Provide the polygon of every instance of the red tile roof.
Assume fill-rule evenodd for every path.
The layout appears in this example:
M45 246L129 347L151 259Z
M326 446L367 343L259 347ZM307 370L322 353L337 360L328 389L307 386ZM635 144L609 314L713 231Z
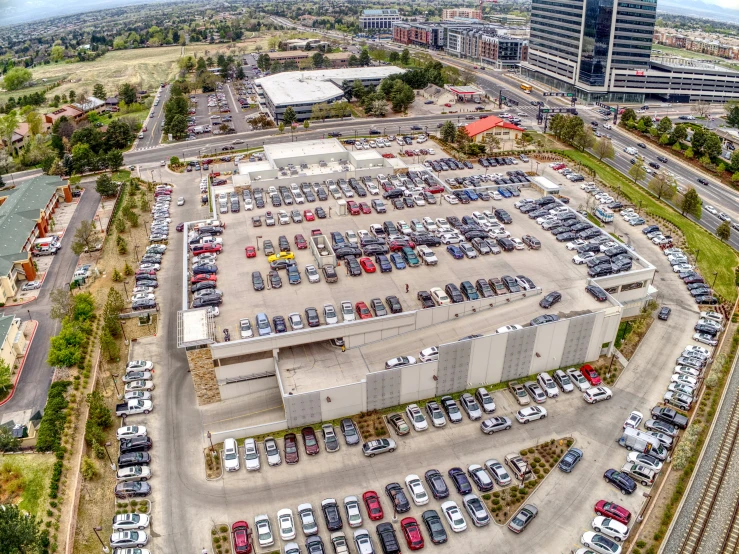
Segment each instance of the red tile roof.
M488 131L496 127L499 127L523 132L523 129L507 121L496 116L490 116L480 119L465 126L466 131L470 137L475 137L475 136Z

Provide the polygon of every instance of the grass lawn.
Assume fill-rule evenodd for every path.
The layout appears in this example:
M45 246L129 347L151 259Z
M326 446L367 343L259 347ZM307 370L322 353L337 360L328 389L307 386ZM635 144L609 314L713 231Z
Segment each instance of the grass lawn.
M52 454L25 454L23 455L0 456L0 504L9 501L15 503L23 510L31 514L40 516L39 510L45 507L47 502L48 489L52 468L56 457Z
M6 103L11 96L17 99L23 96L39 92L43 92L46 87L52 83L43 83L35 86L13 91L6 91L4 90L0 91L0 104ZM55 89L46 94L47 99L53 98Z
M735 269L737 265L737 256L734 250L715 236L662 202L615 169L599 161L590 154L567 149L563 154L597 172L598 176L611 186L620 187L621 192L633 203L641 203L648 213L665 219L681 229L692 251L700 250L698 265L700 272L709 280L717 272L715 290L732 305L738 296L735 284Z
M723 58L679 48L675 48L662 45L654 45L653 49L661 50L664 54L669 55L680 56L686 58L695 59L708 60L726 67L731 67L735 68L739 67L739 63ZM660 54L653 54L656 56L660 56Z

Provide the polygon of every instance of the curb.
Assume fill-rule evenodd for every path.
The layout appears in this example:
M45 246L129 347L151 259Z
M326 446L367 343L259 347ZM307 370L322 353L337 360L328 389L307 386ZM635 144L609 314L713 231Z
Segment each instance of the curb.
M11 391L10 395L0 403L0 406L2 406L11 400L13 397L23 370L28 353L30 350L36 332L38 328L38 321L34 320L30 320L35 322L35 326L33 332L30 337L28 341L28 345L25 353L22 360Z

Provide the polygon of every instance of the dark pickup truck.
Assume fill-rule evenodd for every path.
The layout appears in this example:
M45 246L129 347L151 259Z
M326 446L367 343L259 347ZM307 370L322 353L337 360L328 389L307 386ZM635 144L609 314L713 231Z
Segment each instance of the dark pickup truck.
M688 418L671 408L657 406L652 409L651 414L654 419L660 420L674 425L682 429L686 429L688 422Z

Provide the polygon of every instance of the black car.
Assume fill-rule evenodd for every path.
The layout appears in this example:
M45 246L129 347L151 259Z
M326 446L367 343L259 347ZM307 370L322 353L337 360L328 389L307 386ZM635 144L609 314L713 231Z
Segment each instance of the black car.
M661 308L658 314L658 319L667 321L671 313L671 308L665 306Z
M699 183L705 186L708 186L709 184L708 180L707 180L704 178L699 177L697 180Z
M421 302L422 308L432 308L436 306L429 292L427 291L419 291L417 294L417 299Z
M529 324L532 326L540 325L548 323L558 321L560 317L554 314L544 314L532 319Z
M438 500L446 498L449 496L449 489L441 473L435 469L427 470L424 476L434 498Z
M340 423L340 429L346 441L347 445L357 445L360 441L360 437L356 426L353 421L349 418L343 418Z
M222 297L218 295L211 295L209 296L202 296L195 299L192 304L191 308L195 309L210 306L219 306L222 302Z
M403 312L402 306L397 296L393 295L385 297L385 301L389 309L390 313L395 314Z
M521 288L517 282L513 277L507 275L503 275L501 278L505 287L509 293L516 293L521 292Z
M421 517L427 529L431 541L435 544L442 544L448 541L448 537L440 517L435 510L428 510L423 512Z
M389 250L388 246L384 244L368 244L362 248L364 256L383 255L388 254Z
M486 279L478 279L475 284L478 294L483 298L489 298L494 296L494 293L491 288Z
M459 494L464 495L472 493L472 488L471 484L464 471L458 467L454 467L456 468L451 468L448 472L449 477L451 478L454 485Z
M498 208L499 209L495 209L493 213L497 220L504 224L512 224L512 219L506 210Z
M363 255L362 250L358 248L349 246L346 246L335 249L334 253L335 253L337 259L341 260L349 256L357 257Z
M255 291L259 291L264 290L265 286L263 278L261 272L255 270L251 276L253 287ZM208 283L207 281L203 283L199 283L199 285ZM213 288L215 288L215 284L213 284ZM195 290L192 291L195 292Z
M320 323L319 315L317 309L313 307L309 307L305 309L306 320L309 327L319 327Z
M353 255L349 255L344 259L348 272L350 276L361 276L362 272L361 267L359 263Z
M415 233L411 235L412 241L417 245L436 246L440 246L441 242L440 238L429 234L421 233Z
M270 286L274 289L282 288L282 281L280 276L277 271L272 270L268 272L268 278L270 282Z
M322 502L322 511L329 531L338 531L343 527L343 523L337 503L334 499L327 499Z
M376 531L383 554L400 554L401 551L393 525L390 523L382 523L376 526Z
M321 206L317 206L314 211L315 216L320 219L323 219L327 217L327 215L325 211Z
M118 468L123 468L137 465L150 464L151 456L146 452L130 452L125 454L121 454L118 458Z
M202 274L216 274L218 271L218 267L214 264L208 264L199 266L192 269L192 273L195 275Z
M607 300L607 295L603 289L595 285L588 285L585 289L588 293L592 295L595 299L602 302Z
M540 307L547 309L551 308L555 304L559 302L562 298L561 293L557 292L558 291L553 291L545 296L539 303Z
M147 482L130 481L128 482L124 482L118 483L115 487L115 497L122 499L126 499L140 497L145 497L151 494L151 487Z
M477 300L480 298L476 289L470 281L464 281L460 283L460 290L467 300Z
M604 478L606 482L613 485L620 490L621 493L625 495L634 493L636 489L636 484L632 478L623 473L613 469L609 469L604 473Z
M119 446L121 455L136 452L145 452L151 449L153 443L151 437L133 437L128 439L121 439Z
M306 550L307 554L326 554L326 553L322 539L320 536L313 535L306 539Z
M572 447L564 455L558 465L560 470L566 473L570 473L574 468L576 464L580 462L583 457L583 453L580 449Z
M143 299L141 300L137 300L132 303L132 310L135 311L147 310L156 309L156 301L152 299Z
M283 333L287 332L287 328L285 320L283 316L273 316L273 327L276 333Z
M385 487L385 491L394 506L396 513L404 513L409 511L411 507L403 489L398 483L390 483Z
M460 303L465 301L463 296L461 292L457 286L452 283L448 283L445 287L445 291L453 303Z

